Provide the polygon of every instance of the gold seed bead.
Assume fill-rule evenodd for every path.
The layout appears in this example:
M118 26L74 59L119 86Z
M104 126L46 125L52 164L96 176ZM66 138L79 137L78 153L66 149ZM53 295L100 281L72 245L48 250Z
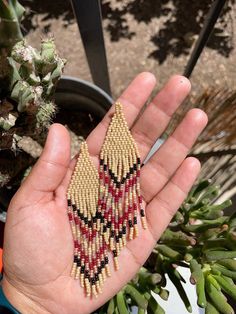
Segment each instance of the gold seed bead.
M132 226L129 231L129 239L132 240L133 240L134 236L134 229Z
M76 271L75 279L79 279L80 277L80 271L81 267L78 267Z
M119 266L118 259L117 257L114 257L114 262L115 270L119 270Z
M108 265L107 264L105 268L107 277L111 277L111 274L110 269Z
M84 288L84 275L82 274L80 274L80 279L81 287Z
M134 228L134 237L138 237L139 233L138 227L135 223Z
M96 299L98 296L95 285L92 285L92 294Z
M71 272L71 277L75 278L76 271L77 265L78 264L74 263L73 264Z
M145 217L141 217L141 220L143 228L144 229L146 230L147 228L147 222Z

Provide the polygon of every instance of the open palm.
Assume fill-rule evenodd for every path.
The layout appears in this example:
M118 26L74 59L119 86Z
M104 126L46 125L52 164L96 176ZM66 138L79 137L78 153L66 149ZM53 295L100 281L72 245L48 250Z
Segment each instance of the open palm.
M10 302L22 313L30 313L75 314L90 313L103 304L115 294L131 279L148 257L157 241L167 226L174 214L185 198L200 171L200 163L194 158L186 158L189 150L207 122L207 116L199 109L192 109L184 118L173 133L141 170L141 184L142 194L146 203L146 211L148 226L148 230L141 230L138 238L127 243L127 247L122 250L119 258L120 270L115 272L111 264L112 275L105 283L102 294L96 299L91 300L85 297L79 282L69 277L73 260L73 241L67 214L66 192L76 160L70 161L70 140L67 130L61 125L55 124L51 127L43 153L28 177L24 182L12 200L9 208L5 232L4 247L4 270L3 289ZM141 73L133 81L119 99L124 106L124 113L143 160L156 140L163 132L170 121L171 117L191 89L187 79L181 76L173 76L162 90L154 97L140 117L136 119L142 107L149 97L155 85L155 77L149 73ZM111 108L102 121L90 135L87 140L90 154L95 163L98 163L98 157L114 108Z

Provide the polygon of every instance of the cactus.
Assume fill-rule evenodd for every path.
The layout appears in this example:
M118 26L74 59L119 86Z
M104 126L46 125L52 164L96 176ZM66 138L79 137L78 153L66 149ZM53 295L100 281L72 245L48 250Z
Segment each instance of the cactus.
M231 201L226 201L219 205L214 204L214 201L219 192L219 187L211 184L210 180L204 180L192 188L187 198L178 211L166 230L161 237L149 258L145 264L134 278L112 299L102 307L102 313L116 313L120 314L127 313L132 313L132 306L138 307L138 313L148 313L152 314L165 313L164 309L160 306L153 296L154 293L158 294L162 299L168 301L169 293L165 288L167 275L175 286L188 312L192 313L192 309L182 282L185 282L178 270L178 266L183 266L190 269L190 282L196 286L197 300L199 307L206 309L206 313L212 314L215 313L229 314L234 312L226 297L229 296L236 301L236 259L236 237L234 236L236 224L236 215L228 216L224 215L223 209L231 205ZM100 313L98 309L95 313Z
M17 0L0 0L0 134L1 138L0 151L0 188L11 182L15 183L18 176L22 176L27 168L33 164L36 159L35 154L28 149L26 145L21 145L23 137L29 138L40 145L44 142L46 136L46 132L52 121L52 119L56 112L56 108L53 98L56 85L61 76L65 64L65 60L60 58L57 53L53 38L43 39L39 51L29 45L23 37L20 27L20 23L24 15L24 9ZM20 182L22 178L18 178L16 182Z
M25 11L24 9L17 0L4 0L6 1L1 0L0 3L0 87L1 85L0 92L0 96L3 89L9 88L9 70L10 72L9 64L7 58L10 54L12 48L17 41L24 39L20 27L20 23L23 17Z

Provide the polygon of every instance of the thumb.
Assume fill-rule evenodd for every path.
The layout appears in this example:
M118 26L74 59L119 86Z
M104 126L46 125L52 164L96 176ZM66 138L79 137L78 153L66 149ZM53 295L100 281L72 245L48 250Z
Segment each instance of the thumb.
M70 137L68 132L65 127L59 124L54 124L50 127L45 146L41 155L28 176L17 193L17 202L22 205L21 199L25 203L31 204L42 198L42 194L51 192L55 191L62 181L68 169L70 161Z

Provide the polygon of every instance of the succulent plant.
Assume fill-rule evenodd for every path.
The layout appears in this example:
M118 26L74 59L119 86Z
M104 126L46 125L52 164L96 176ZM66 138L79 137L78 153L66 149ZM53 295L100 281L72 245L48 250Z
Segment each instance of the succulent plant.
M27 137L39 144L43 144L48 129L56 112L56 108L53 98L57 82L60 78L65 64L65 60L60 58L57 53L53 38L42 39L41 46L39 51L29 45L23 38L20 27L20 23L23 17L25 10L17 0L0 0L0 134L1 138L0 149L0 187L4 186L13 180L17 176L22 175L26 169L33 164L36 159L33 153L25 146L20 145L22 137ZM15 161L17 157L17 164Z
M210 179L202 181L193 188L184 202L161 237L149 258L136 276L113 298L97 311L95 313L120 314L131 313L134 306L138 308L138 313L159 314L165 314L164 310L156 300L152 294L158 294L162 299L167 301L169 296L169 291L166 290L167 275L176 288L188 312L192 313L191 305L186 292L182 283L186 282L179 272L178 266L186 267L190 269L190 282L196 286L197 300L199 307L205 308L207 314L231 314L235 312L225 297L229 296L236 301L236 260L233 259L236 257L236 214L229 216L225 215L223 210L227 207L231 205L231 201L227 200L221 204L213 204L219 192L219 187L211 183Z

